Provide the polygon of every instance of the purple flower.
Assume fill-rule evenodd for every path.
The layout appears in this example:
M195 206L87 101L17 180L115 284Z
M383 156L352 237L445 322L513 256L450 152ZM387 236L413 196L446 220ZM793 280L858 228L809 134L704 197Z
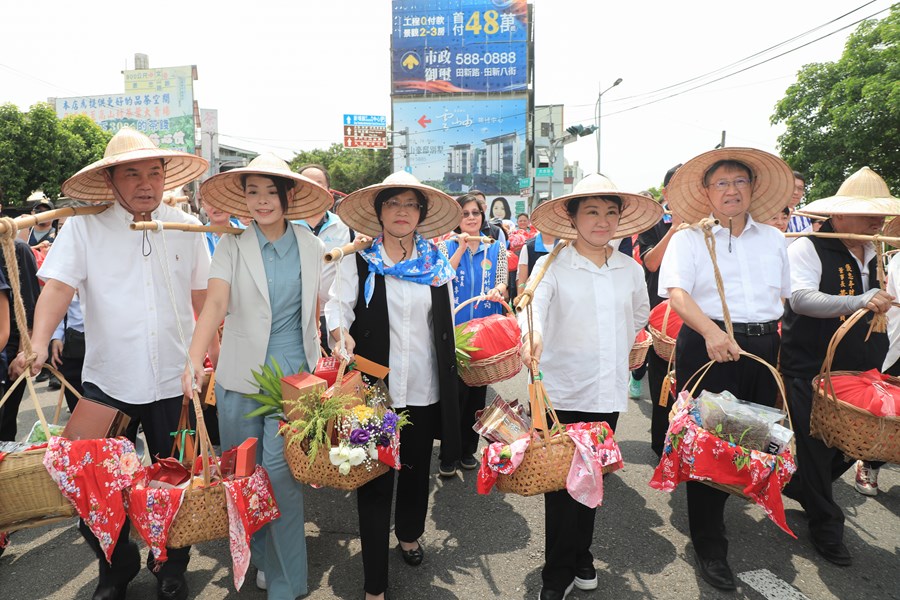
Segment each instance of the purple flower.
M398 420L398 416L393 411L389 411L384 414L382 421L382 429L384 433L391 434L395 433Z
M369 441L370 437L370 433L364 429L360 428L356 428L350 432L350 440L351 444L356 445L364 445Z

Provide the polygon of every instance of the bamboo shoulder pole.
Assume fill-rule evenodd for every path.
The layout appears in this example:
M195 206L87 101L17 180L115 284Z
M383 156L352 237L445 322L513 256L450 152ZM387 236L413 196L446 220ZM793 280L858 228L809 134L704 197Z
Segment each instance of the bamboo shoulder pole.
M103 212L111 205L110 203L100 204L85 206L60 208L32 215L23 215L14 219L15 227L19 230L26 229L42 223L50 222L57 219L77 216L98 214ZM0 221L0 234L6 234L8 226L7 222Z
M560 240L554 247L541 266L529 278L526 286L517 298L515 305L515 310L520 311L530 304L534 294L535 289L542 279L547 269L556 257L563 247L568 246L570 242L567 240Z
M210 232L220 234L228 233L236 235L242 234L244 230L239 228L228 226L221 226L199 225L188 223L146 221L140 221L129 224L130 229L138 231L156 231L161 224L163 230L172 230L190 232Z
M341 247L337 247L325 253L323 258L326 263L331 263L345 256L370 248L374 240L366 236L357 236L354 241ZM476 239L482 242L488 243L496 241L489 236L478 236L477 238L469 236L469 240Z
M824 238L843 239L865 241L869 241L875 243L882 242L894 245L900 244L900 237L889 237L878 235L871 235L843 233L811 232L793 232L785 233L786 237L790 238L807 237L811 236Z

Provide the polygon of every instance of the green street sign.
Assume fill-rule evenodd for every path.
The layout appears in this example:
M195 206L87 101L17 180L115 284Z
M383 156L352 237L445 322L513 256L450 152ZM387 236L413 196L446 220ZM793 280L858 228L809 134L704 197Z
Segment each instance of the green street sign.
M521 189L530 187L532 184L532 180L529 176L525 178L520 178L519 181L519 188Z
M553 167L540 167L535 169L535 177L553 177Z

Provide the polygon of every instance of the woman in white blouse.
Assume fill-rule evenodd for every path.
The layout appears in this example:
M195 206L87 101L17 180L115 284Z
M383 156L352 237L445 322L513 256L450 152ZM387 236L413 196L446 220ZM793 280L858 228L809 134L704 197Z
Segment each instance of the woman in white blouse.
M357 233L374 238L372 247L342 260L324 313L334 346L350 355L355 353L390 368L387 383L395 411L408 410L411 423L400 431L400 461L395 512L395 532L401 557L410 567L421 564L425 552L418 539L423 533L427 513L433 440L440 437L443 458L455 462L460 458L459 413L450 281L455 273L447 258L429 239L449 232L460 222L461 212L453 198L436 189L421 184L411 175L401 171L388 177L384 182L347 195L338 208L338 216ZM358 489L357 495L364 573L364 587L367 600L383 599L388 583L388 552L394 477L393 469Z
M523 311L520 321L524 334L523 361L530 368L532 342L535 360L539 358L546 391L562 423L605 421L614 430L619 413L627 410L628 355L638 331L647 324L650 307L642 269L632 258L614 250L609 241L650 229L662 216L661 206L643 196L618 191L610 179L595 173L582 180L571 194L540 205L532 215L533 224L540 232L575 242L561 250L536 289L532 303L532 331ZM541 600L562 600L574 586L590 591L598 586L590 548L593 537L595 510L579 503L564 490L545 494L545 562L542 572ZM538 269L547 258L538 260Z

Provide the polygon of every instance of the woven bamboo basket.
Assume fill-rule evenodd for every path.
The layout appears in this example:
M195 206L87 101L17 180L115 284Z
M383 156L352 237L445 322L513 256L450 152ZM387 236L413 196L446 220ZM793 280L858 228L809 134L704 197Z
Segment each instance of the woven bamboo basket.
M644 340L635 342L629 353L628 362L629 366L629 370L634 370L640 367L645 363L649 348L653 345L653 337L648 335Z
M182 503L169 529L167 543L167 547L180 548L207 541L229 537L229 525L225 487L213 479L210 466L219 464L208 435L203 416L201 402L197 392L194 392L192 401L196 418L196 442L202 462L201 477L199 482L195 477L185 492Z
M43 464L45 449L8 454L0 463L0 531L12 531L49 524L77 516L74 507L61 493L55 481L51 478Z
M772 375L775 380L781 398L786 398L785 390L782 378L777 369L761 358L753 354L741 351L741 356L753 359L766 367ZM711 481L703 481L702 483L714 488L742 498L749 501L750 499L744 492L742 487L737 485L727 485L718 483ZM692 375L685 384L685 388L696 377L698 377L690 391L690 396L696 398L695 394L701 381L705 375L715 363L715 361L710 361ZM793 430L790 414L786 402L784 408L786 413L787 427ZM795 442L792 438L791 443L791 452L795 453Z
M525 452L522 463L510 474L499 474L495 487L500 491L525 496L531 496L564 489L575 451L575 444L567 434L561 432L545 440L536 436ZM603 474L612 471L613 466L603 468Z
M810 434L823 441L827 446L840 449L848 456L860 460L900 463L900 417L880 417L837 398L832 383L832 377L838 375L855 375L860 372L830 370L838 344L868 310L861 309L848 318L835 333L828 347L821 373L813 379L813 401L810 422ZM900 387L900 379L891 376L887 382Z
M671 305L667 304L662 326L662 331L656 330L652 325L648 325L648 330L650 333L654 350L660 358L668 361L672 359L675 351L676 340L670 337L666 334L669 315L671 311Z
M290 443L286 440L284 446L284 453L286 461L294 477L300 482L312 485L351 491L356 489L388 471L388 465L376 460L370 460L351 468L350 472L346 475L342 475L336 466L331 463L326 449L322 448L318 451L314 460L310 464L309 457L300 443Z
M468 366L459 368L459 374L464 383L471 387L486 386L510 379L516 375L523 368L520 356L521 341L515 346L492 357L470 362ZM484 300L484 296L478 296L465 301L454 309L454 316L466 305L479 300ZM515 314L509 304L502 302L509 316Z
M43 464L46 449L41 449L8 454L0 463L0 531L15 531L49 524L77 516L74 506L62 495L57 484L50 476ZM17 385L24 381L49 440L49 431L46 427L47 423L30 377L26 377L27 370L10 387L0 402L1 407ZM72 387L60 373L48 365L44 365L46 369L59 378L61 384L54 422L58 421L65 389Z

